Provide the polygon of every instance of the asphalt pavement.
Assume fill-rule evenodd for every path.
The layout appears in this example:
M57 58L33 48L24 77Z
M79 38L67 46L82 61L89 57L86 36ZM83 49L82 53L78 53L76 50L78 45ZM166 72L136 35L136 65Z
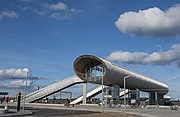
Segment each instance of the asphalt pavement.
M63 116L80 115L94 114L98 113L97 114L102 112L102 110L101 106L97 106L81 105L76 105L73 107L68 108L64 106L57 104L46 104L32 103L30 104L26 104L25 110L27 110L23 113L22 111L18 113L14 112L15 113L8 113L9 115L12 114L19 114L18 117L22 117L20 116L27 117L41 117L58 116ZM145 108L127 108L126 110L127 114L129 114L135 117L180 117L180 111L179 107L177 110L169 110L169 108L162 108L158 107L160 108L149 108L151 109ZM124 113L124 108L122 107L118 107L120 108L104 108L104 112L113 112ZM9 104L10 110L16 109L15 108L16 104ZM1 116L8 115L6 114L2 115L1 113L0 117ZM20 115L21 114L23 115Z

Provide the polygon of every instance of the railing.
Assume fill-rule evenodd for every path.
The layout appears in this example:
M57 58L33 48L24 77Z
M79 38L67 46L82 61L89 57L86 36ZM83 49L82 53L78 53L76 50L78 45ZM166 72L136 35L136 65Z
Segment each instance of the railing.
M47 86L48 87L45 87L26 96L26 102L30 102L40 99L53 93L54 92L56 92L66 87L70 86L74 84L83 82L80 78L79 80L77 76L72 76L70 77L69 77L63 80L61 80L57 82Z

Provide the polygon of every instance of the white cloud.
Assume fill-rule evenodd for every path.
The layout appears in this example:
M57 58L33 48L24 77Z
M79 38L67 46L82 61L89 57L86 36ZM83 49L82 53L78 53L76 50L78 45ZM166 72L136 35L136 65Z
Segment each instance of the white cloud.
M50 17L54 19L57 19L61 18L61 14L57 12L53 12L55 13L50 14Z
M18 89L24 89L26 82L25 80L15 80L8 83L6 83L2 82L4 83L1 82L0 84L0 88L3 89L15 89L13 88ZM33 86L33 82L29 80L27 80L27 87L32 87Z
M108 60L112 61L116 61L125 63L134 64L143 64L160 65L165 65L173 63L173 62L177 64L177 68L178 66L180 69L180 44L175 44L177 45L173 45L170 50L159 52L148 53L144 52L136 52L120 51L122 50L118 51L115 51L110 54L107 58Z
M67 10L68 9L67 5L61 2L56 3L58 4L47 4L47 3L44 5L50 9L55 10Z
M15 79L25 78L27 76L27 72L29 72L29 69L28 68L20 69L21 68L17 69L12 68L10 69L4 69L0 70L0 80L4 80Z
M180 8L180 4L178 4L170 8L165 11L163 11L160 9L156 7L147 9L148 10L139 10L138 12L134 12L130 11L131 12L126 12L123 14L121 14L117 21L115 23L116 27L121 31L125 33L129 33L136 36L141 36L145 35L158 37L163 36L176 36L180 35L180 12L179 14Z
M140 58L141 60L143 57L143 59L147 57L149 55L147 53L141 52L136 52L130 53L132 52L123 51L119 50L121 51L115 51L110 54L107 58L108 60L113 61L117 61L131 63L139 63L141 62Z
M43 7L38 10L37 9L33 11L36 13L41 16L48 17L52 19L61 20L68 20L72 19L72 17L76 16L76 15L84 12L85 11L73 8L68 8L68 7L65 3L60 2L53 4L50 4L46 3L41 6Z
M35 8L34 12L41 16L46 16L48 14L44 11L36 10Z
M17 80L13 81L9 83L11 87L12 86L19 87L24 87L26 83L26 81L24 80ZM33 82L29 80L27 80L27 86L31 86Z
M2 20L4 18L8 18L12 19L18 17L18 15L15 11L11 11L7 10L5 11L0 11L0 20Z
M0 80L10 80L25 79L27 76L27 72L29 72L28 77L28 79L33 80L37 80L46 79L46 78L34 76L32 76L29 69L28 68L20 69L22 68L16 69L12 68L10 69L0 69Z
M25 83L26 81L25 80L27 76L27 72L31 72L30 71L28 68L20 69L22 68L16 69L12 68L10 69L1 69L0 72L0 88L3 89L24 89ZM33 76L30 75L32 74L29 74L27 82L27 87L31 87L35 84L33 84L33 80L40 80L45 79L45 78Z

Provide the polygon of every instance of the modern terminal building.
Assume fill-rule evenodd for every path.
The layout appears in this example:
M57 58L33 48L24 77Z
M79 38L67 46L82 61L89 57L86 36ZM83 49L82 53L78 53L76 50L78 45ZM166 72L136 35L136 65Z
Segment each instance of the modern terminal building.
M97 84L101 84L112 87L111 88L111 97L114 101L114 104L119 97L119 90L120 88L124 88L124 86L131 91L131 98L137 99L135 100L138 101L140 97L139 95L139 91L148 92L149 94L149 104L152 105L158 104L159 105L163 105L163 99L164 95L168 93L169 90L167 85L137 73L130 70L114 64L108 61L98 57L91 55L82 55L75 60L74 65L74 70L77 76L84 81ZM109 92L107 89L106 94L109 95L108 92ZM128 90L127 93L129 93Z
M101 93L105 95L103 97L102 99L103 103L109 106L110 105L114 105L119 104L120 98L127 95L128 94L130 98L131 104L135 102L135 104L139 103L140 99L140 91L146 92L149 93L149 97L148 104L153 105L163 105L164 103L164 98L163 100L164 95L168 93L169 90L167 85L140 74L132 71L130 70L114 64L108 61L98 57L91 55L83 55L79 57L74 61L74 70L76 74L76 75L71 76L62 80L56 82L38 90L29 94L26 96L25 101L29 103L35 102L38 100L43 99L53 94L61 91L76 84L80 84L81 82L83 85L83 96L78 97L76 100L71 101L71 105L77 104L83 102L83 104L86 104L86 100L87 98L91 98ZM100 84L100 86L88 92L87 91L87 82L96 84ZM120 91L123 87L124 91Z

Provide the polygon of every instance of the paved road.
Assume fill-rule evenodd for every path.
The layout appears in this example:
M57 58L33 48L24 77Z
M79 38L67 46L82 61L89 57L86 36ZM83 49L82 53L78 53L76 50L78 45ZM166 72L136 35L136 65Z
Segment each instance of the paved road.
M52 115L57 116L63 115L62 116L78 114L80 115L87 114L100 113L101 111L101 107L99 106L83 106L81 105L69 108L64 107L57 104L58 105L46 104L26 104L26 109L31 111L34 112L34 115L28 117L47 117ZM127 108L127 113L132 114L137 117L180 117L180 109L176 110L162 109L158 108L146 109L147 108L139 109L141 108L135 109L129 108L128 110ZM104 108L105 112L119 112L123 113L124 108ZM13 108L13 105L10 106Z
M128 109L128 112L133 112L138 113L138 115L148 114L149 115L153 117L153 116L156 117L180 117L180 109L176 110L163 109L157 108L153 108L155 109Z
M129 108L128 110L127 108L127 113L132 114L137 117L180 117L180 109L176 110L170 110L166 108L166 109L159 108L145 109L147 108L140 109L142 108L135 109ZM72 108L61 107L57 105L51 105L45 108L56 109L61 109L76 110L80 110L78 111L83 110L97 112L101 112L101 107L99 106L81 106L83 105L76 106ZM122 114L124 110L123 106L122 108L105 108L104 110L107 112L122 112ZM33 103L33 107L43 108L46 106L44 105L38 106L40 105L34 105ZM26 105L31 107L32 105Z
M44 108L39 109L35 109L29 108L30 109L27 109L31 111L35 113L32 115L26 116L27 117L43 117L58 116L63 116L61 117L68 116L77 115L92 114L96 113L98 112L87 111L75 110L71 110L57 109L42 109ZM24 117L24 116L20 116L20 117Z

